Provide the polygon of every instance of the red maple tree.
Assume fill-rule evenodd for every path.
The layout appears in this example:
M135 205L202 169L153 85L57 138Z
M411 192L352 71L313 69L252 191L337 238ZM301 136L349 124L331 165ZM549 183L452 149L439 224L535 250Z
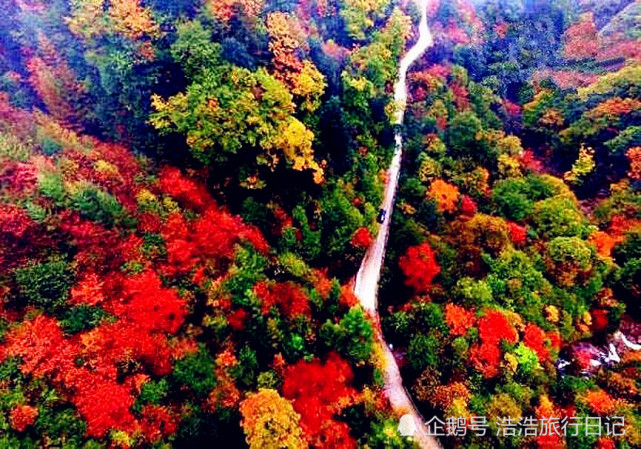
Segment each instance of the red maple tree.
M405 284L413 288L416 292L423 293L429 289L435 276L439 274L441 270L436 260L435 255L429 243L427 242L411 247L407 250L406 254L399 259L399 266L406 277Z

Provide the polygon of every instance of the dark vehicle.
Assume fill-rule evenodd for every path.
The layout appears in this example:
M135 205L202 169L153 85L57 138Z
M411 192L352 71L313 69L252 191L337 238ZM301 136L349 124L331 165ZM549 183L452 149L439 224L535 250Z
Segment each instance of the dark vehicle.
M377 217L377 221L382 224L385 220L386 216L386 212L387 213L385 209L379 209L379 211Z

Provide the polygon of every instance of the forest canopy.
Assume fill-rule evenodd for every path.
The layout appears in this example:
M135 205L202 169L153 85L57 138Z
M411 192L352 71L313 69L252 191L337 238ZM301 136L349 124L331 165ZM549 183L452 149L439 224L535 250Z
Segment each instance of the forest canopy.
M427 443L399 433L400 416L408 412L422 420L487 418L487 436L456 432L437 439L444 448L632 448L641 446L641 136L641 2L632 0L49 0L1 0L5 19L0 24L0 448L205 448L215 444L232 448L415 448ZM582 419L599 418L599 434L503 434L505 420ZM405 74L399 63L414 45L421 46L422 17L432 38ZM382 261L380 283L369 286L374 296L363 298L362 273ZM623 417L624 436L611 433L611 418ZM403 408L394 401L410 395ZM402 107L404 122L395 122Z

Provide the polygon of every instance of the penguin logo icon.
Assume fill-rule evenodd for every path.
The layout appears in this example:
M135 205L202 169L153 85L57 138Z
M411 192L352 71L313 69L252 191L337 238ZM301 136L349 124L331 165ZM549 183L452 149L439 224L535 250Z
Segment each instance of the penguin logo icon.
M417 428L416 423L412 415L408 414L404 414L400 419L398 427L398 431L402 437L411 437L415 435Z

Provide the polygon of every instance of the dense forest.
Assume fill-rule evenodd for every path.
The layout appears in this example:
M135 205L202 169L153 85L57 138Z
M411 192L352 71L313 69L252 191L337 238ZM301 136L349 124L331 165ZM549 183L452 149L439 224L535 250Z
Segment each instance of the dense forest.
M641 350L641 262L641 1L627 0L428 0L427 20L435 42L410 68L404 124L394 125L399 60L418 38L419 2L388 0L0 0L5 18L0 25L0 449L43 448L415 448L418 442L397 432L401 411L389 403L384 350L389 343L418 412L427 419L487 417L487 434L457 433L438 438L444 448L641 448ZM378 299L380 316L366 313L352 289L359 267L387 218L391 223ZM598 435L581 425L577 435L504 433L505 421L528 419L601 417ZM397 136L405 141L400 181L393 210L380 210ZM624 417L623 435L611 433L613 417Z

